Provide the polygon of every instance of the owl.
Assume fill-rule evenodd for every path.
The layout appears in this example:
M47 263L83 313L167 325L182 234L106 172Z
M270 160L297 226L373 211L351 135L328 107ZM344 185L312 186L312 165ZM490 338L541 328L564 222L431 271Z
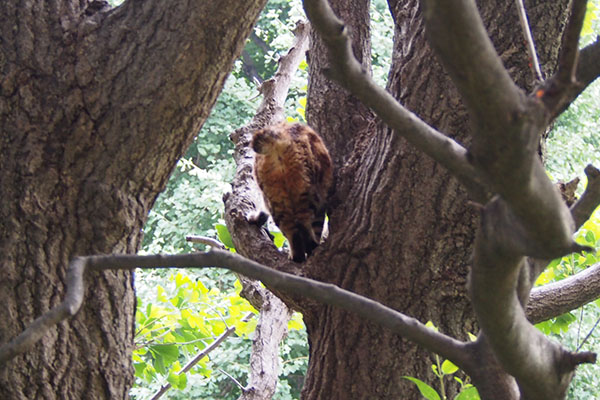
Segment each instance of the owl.
M306 124L285 122L258 130L254 133L251 146L256 153L254 168L256 180L262 192L265 204L275 223L290 243L290 258L296 262L303 262L321 241L328 198L332 189L333 177L332 162L327 149L318 134Z

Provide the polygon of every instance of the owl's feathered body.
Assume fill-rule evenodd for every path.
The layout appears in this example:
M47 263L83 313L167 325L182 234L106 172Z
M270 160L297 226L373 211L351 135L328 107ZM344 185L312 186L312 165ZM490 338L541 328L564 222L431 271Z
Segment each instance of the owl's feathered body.
M255 166L255 176L264 198L267 207L274 221L290 244L291 257L294 261L301 262L309 255L320 242L322 233L327 203L333 181L332 161L322 140L315 131L306 125L298 123L281 123L256 131L253 136L252 147L256 153Z

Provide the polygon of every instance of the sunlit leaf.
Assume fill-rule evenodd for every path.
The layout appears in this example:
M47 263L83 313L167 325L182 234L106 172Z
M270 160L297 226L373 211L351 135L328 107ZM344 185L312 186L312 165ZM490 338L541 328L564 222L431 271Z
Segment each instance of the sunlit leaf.
M305 328L302 317L302 314L295 312L292 316L292 317L288 323L288 330L301 330Z
M442 372L446 375L449 375L455 373L459 368L450 361L448 360L446 360L442 363L441 368Z
M283 247L284 244L287 239L285 237L281 232L277 231L270 231L273 237L273 241L276 247L279 248Z
M416 378L407 376L403 376L403 378L408 380L416 384L421 394L428 400L441 400L439 394L430 386L424 382Z
M475 386L469 386L464 388L463 389L454 399L457 400L480 400L480 396Z
M232 239L226 225L222 224L217 224L216 223L215 228L218 234L219 239L223 245L229 249L234 249L235 247L233 243Z
M155 355L158 355L163 358L166 363L170 364L178 360L179 354L179 349L177 345L155 345L151 346L152 350Z

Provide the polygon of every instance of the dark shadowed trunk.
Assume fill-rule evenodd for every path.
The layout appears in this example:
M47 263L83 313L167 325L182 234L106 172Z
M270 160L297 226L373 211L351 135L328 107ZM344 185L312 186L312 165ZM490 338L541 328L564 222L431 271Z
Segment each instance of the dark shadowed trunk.
M2 255L0 287L0 344L12 339L34 319L62 300L67 262L75 255L111 253L134 253L138 248L147 214L175 164L206 118L265 0L172 2L131 0L116 9L94 2L65 0L50 2L23 2L8 0L0 3L0 251ZM14 359L0 371L0 399L78 399L125 398L133 381L132 355L135 299L131 272L104 272L87 276L88 288L83 308L74 319L60 324L29 352Z

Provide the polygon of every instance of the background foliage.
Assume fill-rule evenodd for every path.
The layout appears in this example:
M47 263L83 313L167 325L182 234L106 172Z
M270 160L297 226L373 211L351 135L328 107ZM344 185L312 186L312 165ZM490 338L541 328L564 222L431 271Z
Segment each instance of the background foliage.
M247 380L252 331L256 323L256 317L242 323L243 316L255 310L239 296L239 285L234 274L217 269L136 272L137 308L134 362L136 370L136 384L131 393L133 399L147 399L168 381L174 387L162 398L181 399L236 399ZM143 253L185 253L205 248L185 242L185 235L195 234L217 238L216 226L222 222L222 195L229 190L235 167L232 157L233 147L227 135L251 120L259 103L257 85L274 74L279 55L286 52L292 41L295 22L304 18L300 0L270 0L208 119L184 157L178 163L165 190L157 200L144 229ZM595 83L559 119L549 137L547 167L553 179L567 181L577 176L584 179L583 168L589 162L599 166L600 85ZM307 341L300 315L295 315L288 335L280 349L281 374L275 399L298 399L307 363ZM554 336L573 351L582 344L586 335L591 332L583 349L597 351L600 338L594 328L600 318L599 301L537 326L547 334ZM380 84L385 85L391 55L393 32L393 23L385 0L373 0L371 7L373 43L373 75ZM539 284L564 278L598 261L595 254L571 255L557 261L540 277ZM596 398L599 394L600 369L587 365L579 369L569 394L570 399ZM306 101L306 63L303 63L293 82L286 105L288 118L303 121ZM178 376L181 367L229 327L237 330L216 350L206 357L188 374ZM597 16L600 0L590 1L582 43L590 43L600 30ZM597 246L600 239L600 217L598 213L578 233L578 241ZM460 371L448 371L432 356L435 366L431 377L417 377L432 382L443 399L442 381L460 376ZM113 6L121 1L112 0Z

